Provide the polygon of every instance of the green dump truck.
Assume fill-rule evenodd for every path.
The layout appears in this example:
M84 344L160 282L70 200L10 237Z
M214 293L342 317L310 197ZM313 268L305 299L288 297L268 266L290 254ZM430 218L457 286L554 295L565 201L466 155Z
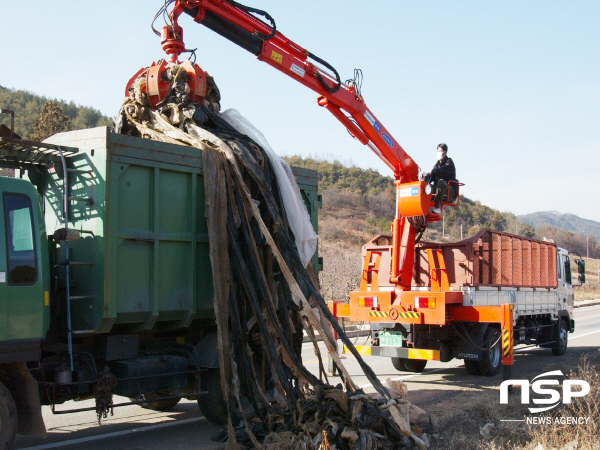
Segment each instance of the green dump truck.
M51 405L58 414L67 408L54 408L68 400L95 398L101 410L110 406L111 393L127 397L144 406L162 410L171 408L182 398L196 398L203 413L217 422L221 418L214 413L214 402L223 401L207 387L219 377L215 327L213 316L213 291L205 213L202 159L197 149L111 133L106 127L57 134L42 144L8 137L0 138L0 166L19 169L23 179L0 177L0 364L0 449L9 448L15 434L46 435L40 405ZM316 231L318 209L321 204L315 171L293 168L300 189ZM322 264L315 252L313 266L317 272Z

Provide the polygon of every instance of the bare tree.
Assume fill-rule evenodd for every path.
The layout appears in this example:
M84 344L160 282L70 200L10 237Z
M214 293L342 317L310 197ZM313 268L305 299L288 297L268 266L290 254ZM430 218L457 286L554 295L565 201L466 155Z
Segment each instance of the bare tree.
M58 104L51 102L46 102L39 117L29 132L28 139L36 141L41 141L57 133L70 130L70 120L62 111Z

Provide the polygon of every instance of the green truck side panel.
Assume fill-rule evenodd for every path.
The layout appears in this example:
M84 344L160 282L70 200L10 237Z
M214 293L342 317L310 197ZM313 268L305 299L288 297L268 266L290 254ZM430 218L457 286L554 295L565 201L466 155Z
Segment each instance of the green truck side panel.
M318 192L318 182L316 172L308 169L296 167L292 167L292 172L294 175L301 192L302 198L308 211L314 230L318 235L318 211L322 206L321 196ZM311 260L314 272L316 274L322 270L323 266L322 258L318 257L318 246Z
M24 180L2 177L0 181L0 190L4 193L20 194L30 198L33 212L34 245L36 257L37 275L34 283L29 285L9 285L9 278L7 262L7 247L5 221L0 219L0 340L8 340L39 339L44 337L49 324L50 316L50 308L45 303L45 292L49 291L49 278L43 274L49 274L48 251L48 244L44 227L40 195L28 181ZM4 196L0 194L0 215L4 218Z
M204 201L204 188L200 150L111 133L106 127L57 134L48 142L80 148L80 153L69 159L73 168L92 171L92 173L69 173L70 197L94 200L91 205L84 201L72 203L69 227L82 231L82 238L69 243L69 260L93 265L71 265L71 295L81 297L72 302L73 331L85 334L106 333L118 326L119 332L163 331L188 327L194 319L211 319L213 315L213 292ZM47 234L63 227L62 208L62 179L56 173L49 176L44 187ZM313 224L317 230L317 209L321 203L316 190L316 172L300 168L299 185ZM64 287L64 268L59 268L59 287ZM64 249L58 249L58 260L65 260ZM312 265L320 267L316 253Z

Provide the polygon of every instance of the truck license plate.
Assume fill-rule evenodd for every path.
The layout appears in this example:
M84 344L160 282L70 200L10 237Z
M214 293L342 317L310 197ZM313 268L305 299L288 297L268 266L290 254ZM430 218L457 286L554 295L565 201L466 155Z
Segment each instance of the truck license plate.
M380 332L379 336L380 338L380 346L387 346L402 347L402 332Z

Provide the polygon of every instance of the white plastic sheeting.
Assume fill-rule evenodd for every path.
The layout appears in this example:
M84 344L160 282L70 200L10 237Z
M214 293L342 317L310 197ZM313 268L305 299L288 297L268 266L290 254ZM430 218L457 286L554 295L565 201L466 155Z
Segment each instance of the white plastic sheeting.
M222 117L239 132L246 135L263 148L267 154L274 169L289 223L295 238L296 245L302 262L305 268L316 250L317 242L317 236L312 226L308 212L302 199L300 191L288 163L278 156L271 147L262 133L246 118L235 109L229 109L221 113Z

